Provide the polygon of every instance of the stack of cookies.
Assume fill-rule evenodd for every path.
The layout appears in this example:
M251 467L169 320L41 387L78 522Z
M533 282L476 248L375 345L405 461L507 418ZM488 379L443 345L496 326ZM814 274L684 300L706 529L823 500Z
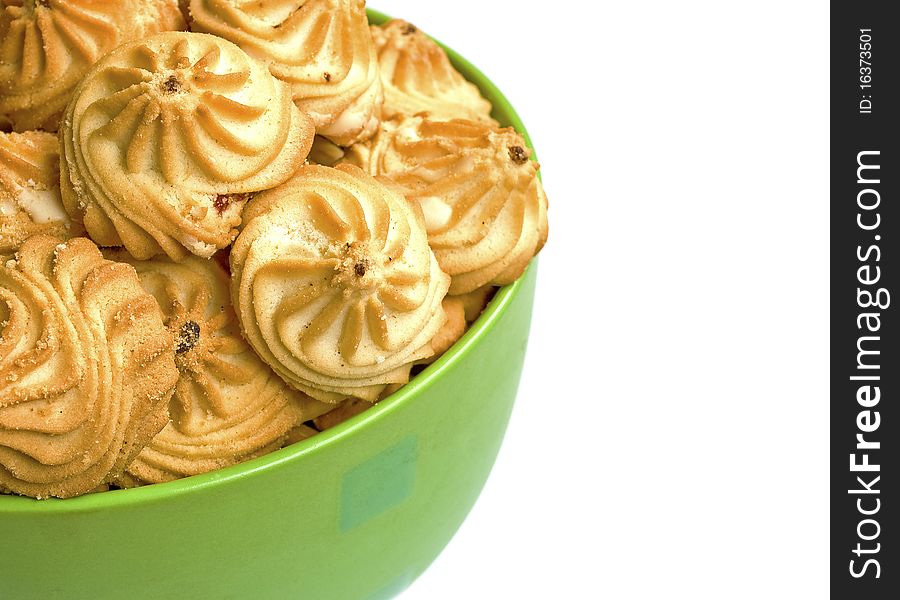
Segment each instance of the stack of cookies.
M246 461L333 426L388 396L453 344L480 314L496 288L517 279L547 239L547 200L522 135L493 121L489 102L455 70L443 50L413 25L402 21L369 27L363 0L250 1L222 0L7 0L0 17L0 492L47 498L168 481Z

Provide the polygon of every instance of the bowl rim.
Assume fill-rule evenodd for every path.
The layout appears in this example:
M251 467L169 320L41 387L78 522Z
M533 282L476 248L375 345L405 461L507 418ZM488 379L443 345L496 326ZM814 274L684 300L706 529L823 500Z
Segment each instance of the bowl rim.
M275 469L282 465L299 461L310 455L340 443L345 438L390 416L394 412L401 410L418 396L427 391L443 373L465 358L472 348L491 331L521 291L524 274L514 282L499 289L480 316L458 340L436 361L428 366L396 392L359 414L332 428L268 454L217 470L172 481L133 488L91 493L68 499L49 498L40 500L11 494L0 494L0 515L27 514L55 514L97 511L151 504L194 492L220 486ZM435 40L447 53L453 65L491 101L495 118L506 126L510 126L523 135L536 160L531 139L512 105L495 84L480 70L459 54L439 41ZM381 24L391 19L387 14L366 8L370 24ZM527 269L535 269L537 260L533 259Z

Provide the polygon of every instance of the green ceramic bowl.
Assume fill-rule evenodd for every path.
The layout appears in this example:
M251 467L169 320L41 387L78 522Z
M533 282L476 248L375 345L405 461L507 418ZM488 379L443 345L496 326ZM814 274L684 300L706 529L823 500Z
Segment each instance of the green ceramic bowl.
M170 483L61 500L40 500L0 495L0 596L3 600L120 598L127 599L269 599L301 598L310 600L387 599L402 591L436 558L466 517L485 483L500 446L516 394L528 337L536 272L534 264L519 281L500 290L484 314L453 348L395 395L340 426L282 450L231 468ZM486 77L464 59L448 50L455 66L493 102L496 119L525 132L508 101ZM385 16L369 11L372 22L382 22Z

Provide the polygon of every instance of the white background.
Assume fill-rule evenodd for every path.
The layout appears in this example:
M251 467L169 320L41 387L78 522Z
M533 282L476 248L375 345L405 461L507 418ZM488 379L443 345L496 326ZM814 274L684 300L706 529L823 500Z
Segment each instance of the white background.
M528 126L540 158L550 205L550 239L542 255L531 341L517 404L499 460L475 509L446 550L400 600L578 598L808 599L827 598L828 288L828 3L807 1L710 2L580 2L371 0L369 6L409 20L471 59L507 94Z

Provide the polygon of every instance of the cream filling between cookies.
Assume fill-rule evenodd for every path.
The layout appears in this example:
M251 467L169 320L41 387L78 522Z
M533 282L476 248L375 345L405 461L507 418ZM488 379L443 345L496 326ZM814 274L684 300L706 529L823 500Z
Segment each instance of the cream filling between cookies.
M423 211L425 219L426 229L429 233L447 226L453 213L453 209L440 198L432 196L419 197L418 200Z
M355 110L349 109L343 112L330 124L321 128L320 132L326 135L339 135L351 131L362 129L370 117L369 112L364 109ZM309 113L316 122L325 122L330 116L317 113Z
M63 207L58 193L50 190L39 190L25 187L20 190L17 200L5 199L0 202L0 216L13 216L20 210L24 211L34 223L39 224L58 222L69 223L69 218Z
M28 213L33 222L40 224L55 222L68 222L69 218L62 205L61 199L58 193L48 190L36 190L28 188L23 188L18 199L19 206Z
M184 235L177 238L183 245L193 253L204 258L209 258L216 252L217 248L214 244L205 243L194 236L188 235Z
M7 217L15 215L18 211L18 207L16 203L9 199L2 199L0 202L0 216Z
M377 103L379 88L375 85L370 85L368 89L330 123L326 125L330 116L314 112L308 113L317 124L318 132L323 135L337 137L353 132L363 132L374 131L380 121L373 108Z

